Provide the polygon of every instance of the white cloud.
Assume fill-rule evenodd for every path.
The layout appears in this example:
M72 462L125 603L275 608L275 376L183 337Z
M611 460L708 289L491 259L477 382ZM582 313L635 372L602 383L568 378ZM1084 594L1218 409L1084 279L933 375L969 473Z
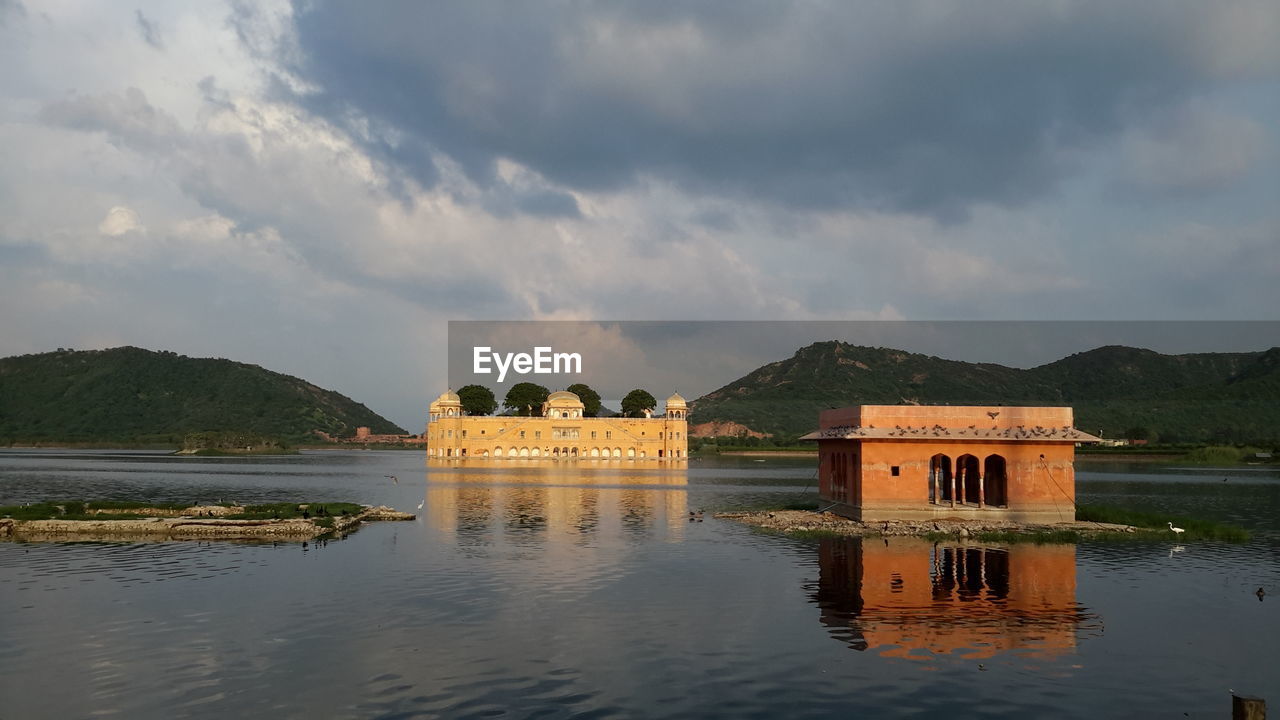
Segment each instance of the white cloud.
M138 214L133 210L124 206L114 206L108 212L106 216L98 225L98 229L101 234L111 237L117 237L132 231L145 231Z

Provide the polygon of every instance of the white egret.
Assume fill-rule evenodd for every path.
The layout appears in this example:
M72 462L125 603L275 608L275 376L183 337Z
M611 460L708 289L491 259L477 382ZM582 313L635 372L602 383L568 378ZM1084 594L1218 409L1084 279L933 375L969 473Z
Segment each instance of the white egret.
M1185 532L1185 529L1178 527L1173 526L1171 522L1167 522L1171 531L1175 533L1176 535L1180 535Z

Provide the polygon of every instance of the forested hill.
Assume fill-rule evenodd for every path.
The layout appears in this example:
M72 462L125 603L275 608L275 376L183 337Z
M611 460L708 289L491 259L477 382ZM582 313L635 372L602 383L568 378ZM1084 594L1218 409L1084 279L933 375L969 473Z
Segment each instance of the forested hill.
M313 429L337 435L351 435L358 426L369 426L373 433L405 433L401 428L353 400L300 379L255 366L223 359L192 358L169 352L154 352L132 346L99 351L61 351L0 359L0 444L31 442L103 442L180 443L185 433L220 430L248 431L296 442L314 440Z
M1167 441L1280 441L1280 347L1261 352L1166 355L1142 349L1108 345L1028 370L994 364L962 362L892 349L864 347L831 341L800 348L791 358L766 365L692 403L691 423L735 422L757 431L787 438L815 428L820 409L859 404L892 404L1073 405L1077 426L1094 434L1101 430L1109 437L1123 437L1132 430L1146 430L1152 439Z

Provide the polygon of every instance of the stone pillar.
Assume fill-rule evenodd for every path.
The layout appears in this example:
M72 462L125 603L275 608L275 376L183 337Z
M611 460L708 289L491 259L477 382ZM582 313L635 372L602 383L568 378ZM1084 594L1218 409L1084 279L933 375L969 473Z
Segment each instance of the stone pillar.
M950 484L950 500L952 509L956 507L956 493L957 479L958 477L963 488L963 468L957 468L957 472L953 472Z
M986 477L980 475L979 480L979 495L978 504L979 508L984 507L985 501L985 493Z

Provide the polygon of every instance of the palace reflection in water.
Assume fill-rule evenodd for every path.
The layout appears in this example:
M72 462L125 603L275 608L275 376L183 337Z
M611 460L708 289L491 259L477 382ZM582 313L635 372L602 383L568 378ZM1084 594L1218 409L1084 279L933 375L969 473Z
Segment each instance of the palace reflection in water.
M1096 620L1076 603L1076 546L1023 544L1006 547L931 543L917 538L822 539L819 549L819 578L814 600L821 609L821 622L832 629L832 635L858 650L878 650L882 656L921 659L951 652L964 659L981 659L1012 651L1031 657L1051 657L1074 651L1081 631Z
M503 468L484 473L432 464L423 507L435 529L456 536L460 547L474 541L520 544L544 542L551 540L590 543L603 538L636 537L681 541L690 518L687 496L688 473L681 467L639 465L584 471L582 467L560 464Z

